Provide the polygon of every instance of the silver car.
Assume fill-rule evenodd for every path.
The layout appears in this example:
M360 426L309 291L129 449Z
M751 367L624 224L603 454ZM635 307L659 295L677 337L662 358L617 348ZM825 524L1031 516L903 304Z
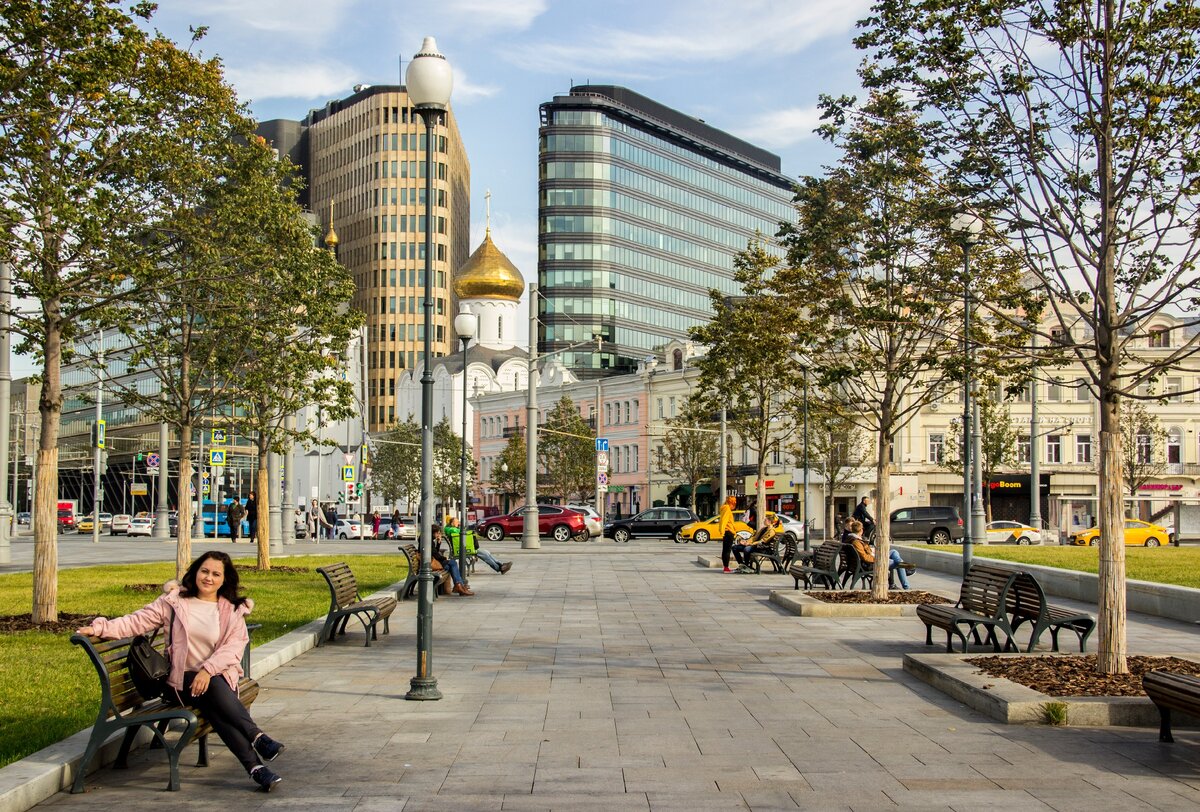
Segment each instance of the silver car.
M592 507L587 505L571 504L567 504L562 506L575 511L584 515L589 538L595 538L600 537L603 533L603 526L598 512Z

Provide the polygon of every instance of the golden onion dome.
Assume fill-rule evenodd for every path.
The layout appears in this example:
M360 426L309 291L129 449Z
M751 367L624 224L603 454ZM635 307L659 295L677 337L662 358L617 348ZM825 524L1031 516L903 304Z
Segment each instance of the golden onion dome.
M519 270L495 245L488 229L483 242L456 274L453 283L455 293L461 299L500 299L519 300L525 288L524 280Z

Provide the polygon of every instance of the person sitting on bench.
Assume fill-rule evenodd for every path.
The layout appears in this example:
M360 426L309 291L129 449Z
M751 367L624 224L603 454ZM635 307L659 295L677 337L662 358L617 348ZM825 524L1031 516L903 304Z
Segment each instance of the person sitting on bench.
M850 529L850 542L864 563L875 563L875 548L866 542L863 536L863 524L855 519L849 523ZM892 548L889 552L889 564L888 569L889 581L888 588L895 588L895 577L899 578L901 586L905 591L910 588L907 579L907 569L911 566L905 563L896 549Z
M763 527L757 530L753 536L744 543L734 544L732 550L739 565L736 572L740 574L753 573L752 559L750 553L758 546L770 542L777 534L781 521L776 517L773 522L770 518L765 520Z
M209 550L192 563L178 585L169 581L164 595L132 614L110 620L99 616L77 633L112 640L150 632L169 625L167 657L171 665L164 700L199 709L262 791L270 792L282 779L262 763L273 760L286 748L262 732L238 697L237 687L243 674L240 660L249 640L245 619L254 605L252 600L240 595L238 573L227 553Z

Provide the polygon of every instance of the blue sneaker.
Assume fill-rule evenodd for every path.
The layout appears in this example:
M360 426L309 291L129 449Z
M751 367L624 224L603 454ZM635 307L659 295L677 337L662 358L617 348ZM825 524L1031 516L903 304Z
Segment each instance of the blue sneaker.
M260 757L265 761L272 761L276 759L280 753L284 751L285 745L272 739L264 733L260 733L253 743L253 748Z
M260 787L265 792L271 792L274 787L283 780L281 777L274 773L264 766L260 765L251 770L251 777Z

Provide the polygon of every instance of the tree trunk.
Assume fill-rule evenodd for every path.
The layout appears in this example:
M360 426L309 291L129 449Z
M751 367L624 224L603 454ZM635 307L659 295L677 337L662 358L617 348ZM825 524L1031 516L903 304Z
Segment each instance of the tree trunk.
M1124 519L1120 470L1121 438L1116 398L1101 402L1099 525L1100 535L1098 581L1098 618L1097 671L1106 674L1128 673L1127 664Z
M888 518L890 511L890 476L891 438L884 432L880 430L878 444L878 459L876 465L876 538L874 572L874 578L871 595L874 601L885 601L889 595L887 586L890 544Z
M765 481L766 457L765 452L759 456L758 464L756 488L755 521L755 526L751 529L756 532L764 525L765 521L766 504L765 493Z
M193 514L190 493L192 470L190 459L192 425L189 421L185 426L180 428L179 472L177 483L178 502L177 507L177 546L176 577L181 579L191 561L191 541ZM197 492L202 495L202 485L197 483Z
M34 572L31 619L34 624L57 622L57 555L58 447L62 403L61 380L61 333L51 315L57 313L57 303L49 300L44 306L47 313L47 327L39 408L41 427L39 446L37 453L36 494L34 509Z
M268 449L261 442L258 449L258 467L256 473L256 512L255 517L256 539L258 551L257 566L260 571L267 571L271 568L269 542L269 479L267 463Z

